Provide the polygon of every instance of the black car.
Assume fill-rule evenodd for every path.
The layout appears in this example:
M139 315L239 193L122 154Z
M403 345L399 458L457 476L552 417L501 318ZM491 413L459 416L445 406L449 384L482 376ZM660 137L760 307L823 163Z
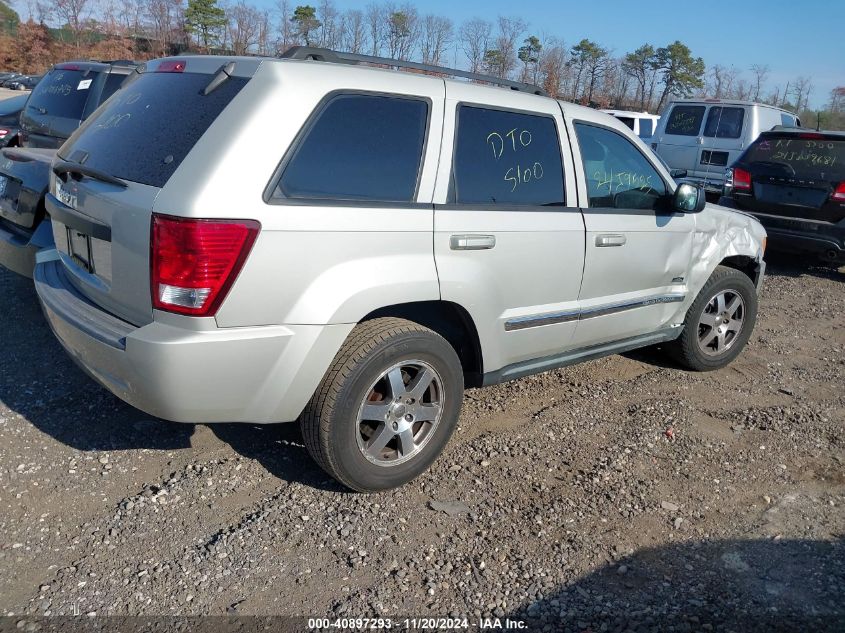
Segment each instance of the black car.
M769 247L794 252L811 252L828 261L845 261L845 132L827 131L809 131L805 128L777 127L759 136L727 171L725 193L720 204L749 212L759 219L769 233Z
M28 99L29 95L20 95L0 101L0 148L10 146L18 145L19 123L20 115Z
M43 75L30 75L28 76L24 76L4 82L3 86L14 90L31 90L36 86L43 77Z
M48 72L32 91L20 116L19 147L4 149L0 161L0 265L25 276L32 276L36 251L52 245L52 228L46 218L44 199L49 186L50 166L56 151L93 111L121 87L137 66L134 62L123 61L109 62L74 61L56 65Z

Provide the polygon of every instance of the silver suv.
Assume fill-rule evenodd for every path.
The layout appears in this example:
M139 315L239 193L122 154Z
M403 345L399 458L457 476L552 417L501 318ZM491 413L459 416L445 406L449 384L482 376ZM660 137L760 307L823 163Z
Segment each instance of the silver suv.
M286 59L187 57L150 61L58 151L48 201L57 249L39 257L34 279L44 311L61 344L90 375L125 401L163 419L195 423L300 421L307 448L323 468L351 489L373 491L401 485L424 471L443 449L458 421L464 387L490 385L609 354L662 342L684 366L701 371L722 367L738 355L754 329L766 234L755 218L705 203L701 189L675 185L666 169L625 125L604 113L549 98L533 87L487 78L510 89L364 65L374 59L301 48ZM380 65L415 65L375 58Z

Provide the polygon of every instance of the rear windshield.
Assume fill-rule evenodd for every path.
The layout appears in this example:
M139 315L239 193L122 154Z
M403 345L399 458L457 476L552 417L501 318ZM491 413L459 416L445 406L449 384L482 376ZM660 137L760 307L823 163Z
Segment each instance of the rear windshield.
M755 174L787 177L792 178L828 180L838 182L845 181L845 140L811 139L799 138L795 136L765 136L759 138L749 149L741 161L754 170Z
M27 107L43 115L81 120L90 92L91 87L99 73L92 71L54 69L49 71L34 89L30 96Z
M669 116L664 133L671 135L698 136L705 110L705 106L678 105L673 108Z
M214 75L195 73L146 73L129 83L90 117L62 147L61 157L67 160L82 162L87 166L126 180L160 187L164 185L206 130L246 83L248 79L232 77L205 96L200 93L210 82Z

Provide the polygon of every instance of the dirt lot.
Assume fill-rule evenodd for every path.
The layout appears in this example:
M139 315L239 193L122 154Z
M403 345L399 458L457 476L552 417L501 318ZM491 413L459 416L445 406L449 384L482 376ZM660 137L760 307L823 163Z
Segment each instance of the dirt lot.
M798 267L783 259L770 264L758 324L747 351L730 367L712 374L685 374L652 351L613 357L467 394L459 431L432 470L401 490L369 497L344 492L310 462L294 425L261 428L241 425L189 426L161 422L129 407L92 382L68 360L42 320L30 281L0 273L0 577L0 608L5 615L87 613L128 615L231 614L333 616L511 616L525 621L530 630L845 630L845 269Z

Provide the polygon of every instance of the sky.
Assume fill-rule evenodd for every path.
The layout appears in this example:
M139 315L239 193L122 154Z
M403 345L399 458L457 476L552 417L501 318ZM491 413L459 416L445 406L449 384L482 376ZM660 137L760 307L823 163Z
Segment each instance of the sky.
M493 21L497 15L520 17L527 22L532 34L561 37L568 47L587 37L621 56L646 42L660 47L679 39L689 47L693 54L703 58L708 67L713 65L734 66L743 71L746 79L751 80L749 68L752 64L767 64L772 69L766 85L771 89L779 85L782 92L787 82L801 75L812 77L814 89L810 97L810 106L817 109L826 103L832 88L845 85L845 0L710 0L706 2L684 2L677 0L532 0L417 0L412 2L421 14L432 13L451 18L456 25L471 17L481 17ZM333 0L338 9L364 8L370 0ZM256 5L268 8L275 7L275 0L250 0ZM291 0L291 4L319 4L316 0Z

